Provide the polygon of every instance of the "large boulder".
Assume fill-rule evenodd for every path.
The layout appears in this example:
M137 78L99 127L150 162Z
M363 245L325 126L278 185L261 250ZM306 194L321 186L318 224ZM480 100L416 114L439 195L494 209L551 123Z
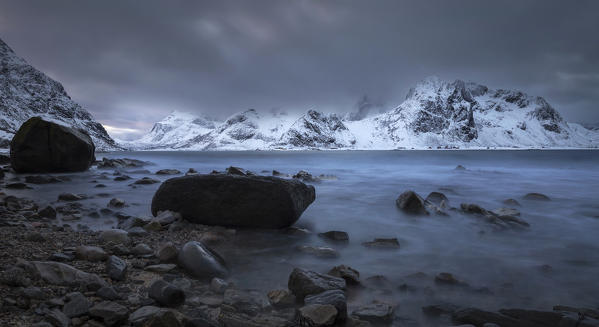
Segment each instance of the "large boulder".
M12 139L10 149L10 155L12 167L18 173L72 172L87 170L95 160L94 154L95 146L90 136L83 132L75 129L44 120L39 117L33 117L23 124Z
M296 180L286 180L274 177L215 174L211 175L185 176L167 180L161 185L153 197L151 209L154 216L161 211L169 210L180 213L184 219L200 224L256 228L282 228L290 226L297 221L302 213L315 200L315 188Z

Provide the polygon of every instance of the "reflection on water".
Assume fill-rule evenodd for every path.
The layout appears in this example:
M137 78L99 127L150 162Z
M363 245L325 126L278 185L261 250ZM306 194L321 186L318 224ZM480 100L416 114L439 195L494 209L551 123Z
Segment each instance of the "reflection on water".
M153 172L167 167L185 171L191 167L204 174L234 165L259 173L275 169L284 173L294 173L301 169L317 174L331 174L339 178L315 184L317 197L296 225L314 231L310 236L290 235L274 231L243 231L236 236L236 247L221 249L233 268L233 279L241 286L262 289L286 287L288 274L295 265L324 273L337 264L348 265L360 271L362 280L375 275L383 275L390 281L381 283L382 292L375 294L351 295L351 301L365 301L371 298L390 298L400 303L399 314L419 315L420 304L440 301L491 308L504 307L528 307L548 310L555 304L598 307L599 284L595 281L599 273L599 196L599 151L363 151L355 152L146 152L98 154L109 158L127 157L150 161L154 164L143 168ZM408 217L395 209L395 198L409 188L424 196L433 190L446 193L452 207L464 202L478 204L487 209L502 208L504 199L515 198L521 203L522 218L532 225L528 230L498 232L473 218L454 212L449 216ZM11 193L54 201L60 192L89 194L110 193L108 198L96 196L82 203L104 209L110 198L119 197L131 205L122 211L132 215L149 215L151 198L159 184L140 186L134 189L128 185L134 180L115 182L112 170L93 170L87 173L70 175L72 181L68 183L36 186L34 190L15 191ZM326 245L336 248L342 255L334 259L320 259L295 251L297 245ZM400 250L378 250L365 248L360 244L376 237L398 237L401 246ZM438 272L448 272L468 283L470 287L441 287L434 284L433 279ZM350 242L345 245L327 243L315 233L340 229L349 233ZM116 223L114 218L85 218L84 222L95 228L107 228ZM550 202L523 201L522 196L530 192L544 193L552 198ZM162 180L169 178L134 169L125 173L135 179L148 176ZM429 277L419 278L404 277L417 272L425 272ZM453 170L459 164L466 166L466 171ZM105 184L108 188L92 188L97 183Z

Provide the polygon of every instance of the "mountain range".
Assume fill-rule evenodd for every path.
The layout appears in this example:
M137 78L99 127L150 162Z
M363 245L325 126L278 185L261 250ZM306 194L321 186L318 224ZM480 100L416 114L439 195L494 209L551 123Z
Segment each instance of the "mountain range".
M102 151L116 150L121 148L110 136L99 122L95 121L92 115L71 99L61 84L30 65L16 54L7 44L0 40L0 148L8 148L12 138L21 125L30 118L36 116L61 124L81 129L92 137L97 150Z
M559 113L542 97L530 96L517 90L491 89L483 85L458 80L450 82L434 77L427 78L411 89L401 104L385 112L380 112L382 105L373 103L366 97L360 101L357 112L341 116L311 109L301 114L290 114L278 112L261 112L251 109L233 115L222 121L193 114L175 111L153 126L150 132L137 140L117 143L91 114L71 99L61 84L30 65L16 53L0 39L0 148L8 148L13 135L27 119L36 116L80 129L91 135L98 151L108 151L124 149L139 150L273 150L340 149L371 150L449 148L599 148L599 130L593 125L584 127L579 124L566 122ZM378 113L370 114L373 107L380 109Z
M574 123L569 123L542 97L530 96L520 91L489 88L483 85L458 80L451 82L443 81L435 77L430 77L419 83L408 92L405 100L398 106L386 112L357 119L353 114L342 116L310 110L299 116L281 113L262 113L252 109L234 115L221 122L201 116L175 111L154 126L150 132L141 139L123 144L127 148L139 150L267 150L342 149L370 150L448 148L593 148L599 147L599 132Z

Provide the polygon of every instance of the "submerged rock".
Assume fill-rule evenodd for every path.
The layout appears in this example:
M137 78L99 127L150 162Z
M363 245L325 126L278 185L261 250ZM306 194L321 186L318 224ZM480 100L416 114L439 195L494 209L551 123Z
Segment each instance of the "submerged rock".
M180 171L176 169L161 169L156 172L156 175L176 175L181 174L181 171Z
M349 241L349 237L347 232L341 231L327 231L329 232L320 233L317 235L327 240L339 242L347 242Z
M541 201L551 201L551 199L547 196L543 194L539 193L529 193L522 197L526 200Z
M87 170L95 160L94 154L95 146L90 136L82 131L44 120L39 117L33 117L23 124L12 139L10 149L10 156L12 168L19 173L72 172Z
M374 248L398 249L401 247L397 238L375 238L373 241L363 242L362 245L367 247Z
M101 159L103 160L97 163L97 168L102 169L126 168L136 168L141 167L149 163L135 159L124 158L116 159L110 159L105 157Z
M315 200L315 192L314 188L298 181L281 179L273 177L255 176L244 176L215 174L211 175L187 176L170 179L163 183L154 195L152 202L152 212L155 216L159 211L170 210L180 213L183 218L191 222L209 225L262 228L282 228L290 226L297 221L302 213Z
M317 257L324 258L332 258L339 257L339 253L335 249L328 247L312 246L306 245L305 245L297 247L299 251L304 253L313 255Z
M222 257L211 249L200 242L194 241L190 241L183 246L179 252L178 257L178 264L182 267L194 277L202 279L210 279L214 277L224 277L228 275L228 269L224 260Z

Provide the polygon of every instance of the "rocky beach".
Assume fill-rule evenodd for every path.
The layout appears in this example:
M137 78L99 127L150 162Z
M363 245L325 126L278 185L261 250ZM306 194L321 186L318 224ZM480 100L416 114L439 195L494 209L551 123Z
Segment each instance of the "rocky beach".
M509 297L529 290L518 290L509 277L502 285L487 285L468 280L457 271L443 271L443 259L429 259L426 265L395 269L395 263L382 264L387 274L379 274L381 262L369 267L363 256L409 262L413 244L408 233L399 229L369 237L341 221L334 227L302 222L302 213L313 205L328 206L318 198L321 189L327 202L327 188L343 182L347 172L320 167L324 173L312 175L309 171L249 170L231 165L227 169L207 171L204 167L165 167L149 160L118 157L119 152L94 160L93 141L62 125L58 134L41 132L56 127L53 123L38 124L35 134L26 126L15 138L10 156L2 156L2 194L0 227L0 296L0 322L8 326L452 326L598 326L599 318L597 306L579 306L558 302L546 307L545 301L524 301ZM454 203L460 188L439 187L427 195L409 189L388 195L387 208L395 211L395 220L407 220L409 225L430 223L429 229L456 219L468 221L477 231L479 238L528 237L538 221L526 214L528 209L561 201L536 191L502 200L500 208L486 209L476 197L470 202ZM462 178L483 173L458 165L444 173ZM545 264L530 268L542 278L564 268ZM53 144L70 144L76 151L61 152ZM572 263L583 271L596 263ZM351 207L351 196L341 203Z

